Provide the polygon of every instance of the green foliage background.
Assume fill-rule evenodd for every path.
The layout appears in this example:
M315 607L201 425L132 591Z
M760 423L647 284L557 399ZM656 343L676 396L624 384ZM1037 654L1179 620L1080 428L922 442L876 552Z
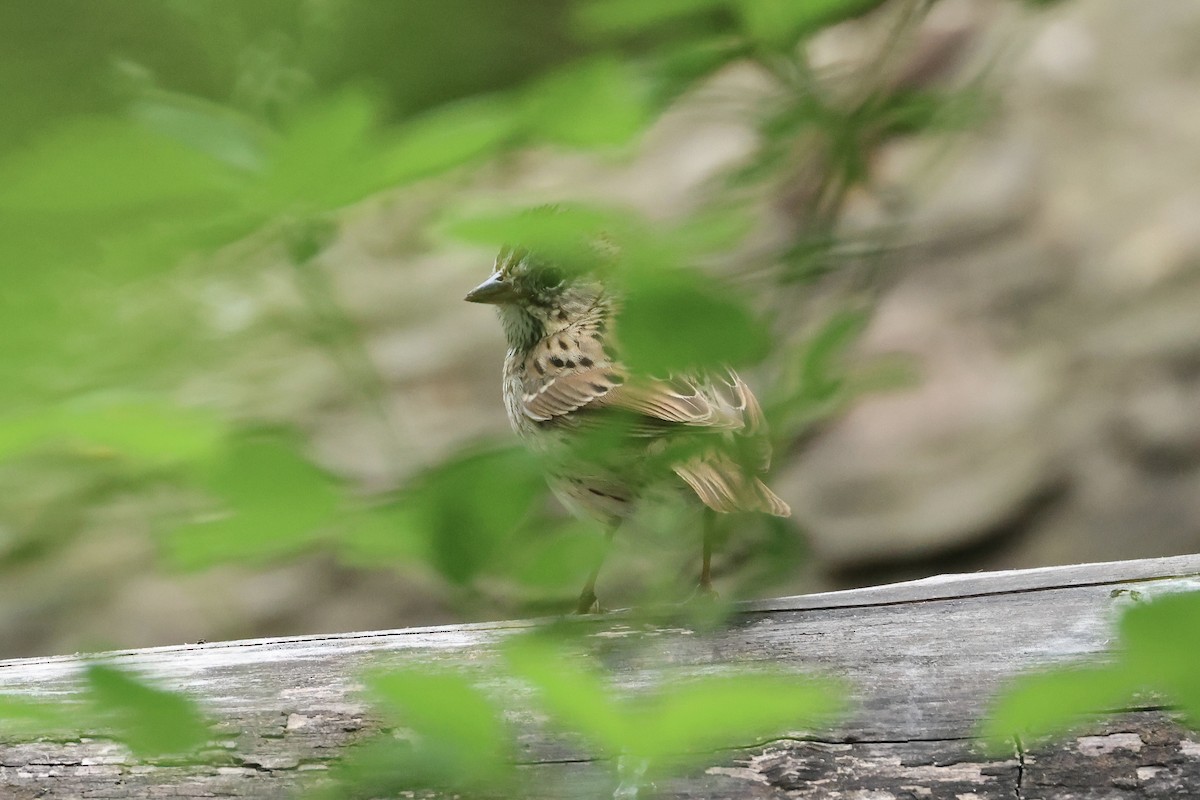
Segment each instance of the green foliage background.
M747 199L768 196L790 173L800 137L827 157L805 229L767 261L765 288L794 286L848 264L833 231L846 191L865 180L869 149L883 138L970 125L982 109L977 96L871 84L832 94L807 70L801 44L822 28L886 5L900 29L928 6L923 2L715 0L488 0L182 2L57 0L0 5L0 88L7 100L0 122L0 356L5 378L0 403L0 573L78 546L90 511L120 498L142 503L166 568L194 571L222 563L266 565L320 548L346 564L428 569L456 590L466 612L480 614L490 581L502 576L531 607L555 608L573 592L602 547L595 532L548 509L536 461L517 447L487 444L425 469L408 483L369 495L310 461L304 435L178 394L180 380L225 358L179 293L191 274L245 268L236 252L278 252L306 311L302 323L356 388L366 413L382 414L384 389L351 320L330 294L325 261L343 209L386 189L454 185L473 169L534 145L622 154L688 88L734 60L754 60L778 82L775 101L753 112L761 137L757 153L694 214L665 226L626 210L567 202L555 213L460 208L449 190L429 212L433 236L487 248L516 239L569 260L591 258L587 243L601 233L616 243L630 296L624 328L630 365L652 371L719 362L771 362L780 380L765 396L779 442L792 441L872 382L844 374L838 356L864 326L869 304L842 309L805 342L772 336L773 307L748 291L715 289L694 265L736 246L753 226ZM609 753L647 761L651 776L689 750L719 747L821 718L834 710L828 687L792 676L753 675L664 688L646 710L613 701L603 679L576 653L529 640L507 652L507 670L536 688L550 718ZM416 752L384 740L365 745L346 765L345 785L370 795L418 784L469 789L505 773L511 754L500 712L462 676L391 672L370 679L384 713L423 734ZM1002 741L1015 730L1050 731L1072 716L1113 705L1144 685L1167 692L1195 719L1197 690L1177 646L1197 616L1193 598L1156 604L1126 617L1124 660L1117 666L1040 676L1000 706L986 733ZM144 757L186 751L204 742L203 720L191 703L98 663L86 672L91 718L14 700L0 706L11 730L98 726ZM794 530L766 530L762 552L778 557ZM680 524L673 511L634 522L650 528Z
M820 103L817 84L798 67L796 44L813 31L879 4L859 2L802 5L742 2L642 3L615 2L375 3L329 0L235 3L138 2L110 9L64 0L49 15L29 4L7 4L1 29L12 41L0 77L16 98L0 132L0 254L6 390L0 401L0 480L12 485L0 513L14 532L0 559L13 567L75 547L90 513L120 499L145 509L165 566L194 570L225 562L264 565L318 549L346 563L430 567L469 601L488 572L505 571L529 602L555 602L596 556L595 536L549 534L579 527L546 510L536 466L522 450L469 454L372 496L309 462L304 434L179 391L178 387L229 360L189 295L203 276L248 272L263 253L284 261L303 314L287 321L322 348L360 398L364 414L379 416L403 458L402 425L387 416L386 389L355 325L332 293L329 271L354 265L328 263L343 209L381 191L439 189L425 214L433 237L491 248L516 239L568 260L585 258L597 234L620 248L619 277L630 289L624 339L630 365L650 370L773 359L785 377L766 398L779 430L794 434L847 396L835 366L844 318L796 353L770 347L772 315L749 291L715 287L693 267L735 246L753 226L745 200L772 192L784 142L802 130L821 129L842 153L887 129L894 103L869 100L847 108ZM566 202L554 213L462 207L450 190L475 168L531 146L594 150L619 159L654 119L690 86L733 60L756 59L780 79L779 97L762 112L764 143L758 159L693 214L666 228L627 210ZM828 233L837 203L823 199L825 217L772 268L775 282L796 282L791 252L832 269ZM834 196L863 177L849 154L832 166L826 183ZM66 484L29 502L28 485L50 486L52 478ZM787 531L770 528L765 540L781 542ZM840 132L854 119L853 142Z
M310 461L304 433L203 402L176 389L192 373L216 366L228 355L207 335L187 294L190 278L215 270L243 271L260 252L278 254L306 314L298 321L356 389L365 413L387 418L384 386L355 327L330 290L328 250L337 240L341 210L380 191L437 183L451 188L474 168L532 145L626 153L644 129L690 85L735 59L755 57L783 76L802 37L878 2L823 3L818 6L749 2L422 2L133 2L112 7L64 0L51 7L8 3L0 12L5 47L0 83L13 98L0 129L0 258L6 391L0 401L0 481L9 486L0 513L15 533L0 551L0 571L55 557L82 545L90 513L119 499L143 508L164 569L197 570L224 563L267 566L319 548L347 564L431 570L458 591L466 613L479 614L498 575L526 601L551 607L574 592L603 545L597 532L550 509L536 460L512 444L482 444L385 491L368 494ZM693 268L698 259L735 246L751 226L732 184L695 215L666 228L626 210L566 202L554 213L458 208L450 191L427 213L438 236L484 247L519 240L572 263L587 257L600 233L620 250L619 277L630 289L626 341L632 366L659 370L770 356L768 320L746 292L716 291ZM642 707L613 702L603 676L551 638L512 645L506 659L513 678L537 687L549 717L613 755L635 759L638 779L680 766L685 753L808 723L833 710L831 688L791 674L729 677L662 689ZM386 738L367 743L348 759L337 792L375 794L421 785L462 789L510 783L511 745L500 711L463 676L387 671L368 680L383 715L419 734L415 751ZM10 736L74 730L116 737L143 758L177 758L204 746L204 721L192 702L96 662L72 707L8 699L1 710ZM845 339L834 333L802 352L796 375L822 375L814 395L797 381L775 393L781 423L832 408L840 383L830 358ZM649 511L637 524L654 531L684 524L670 508ZM750 175L738 189L769 190L770 182ZM796 110L788 124L802 127L816 119ZM795 533L776 527L768 534L781 542ZM686 328L687 337L664 337L673 326Z

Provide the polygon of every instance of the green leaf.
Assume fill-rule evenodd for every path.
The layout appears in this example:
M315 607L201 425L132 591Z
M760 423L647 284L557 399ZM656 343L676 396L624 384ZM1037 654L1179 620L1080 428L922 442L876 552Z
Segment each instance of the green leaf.
M10 695L0 695L0 734L7 742L87 730L90 726L85 718L88 712L77 702L69 700L45 701Z
M153 757L185 753L204 744L209 738L208 729L198 708L192 700L181 694L152 687L121 670L101 664L90 664L85 671L89 699L114 727L118 737L139 757Z
M983 727L984 738L998 750L1015 736L1043 737L1064 732L1084 719L1124 706L1135 692L1146 690L1162 693L1187 714L1192 725L1200 724L1200 682L1195 665L1200 646L1200 592L1171 594L1132 606L1123 614L1119 627L1122 646L1121 661L1111 666L1066 667L1022 678L997 701Z
M635 215L629 212L581 204L559 204L523 209L461 215L446 222L446 232L451 236L465 241L497 248L503 245L520 245L564 267L583 271L604 266L615 258L608 250L617 249L623 254L628 243L645 237L644 227Z
M505 774L511 754L511 738L501 722L499 709L463 676L450 673L406 669L374 673L366 679L367 688L380 704L389 725L401 727L417 735L411 752L404 762L408 780L427 785L485 785L501 779Z
M391 503L386 505L360 510L349 519L347 532L337 538L338 557L348 565L370 569L387 566L427 561L429 556L428 543L421 537L423 521L416 509L399 503Z
M576 22L583 31L600 34L627 34L646 30L720 9L727 5L728 0L641 0L592 0L577 6L575 16Z
M867 313L857 310L844 310L833 315L808 344L804 352L801 363L800 382L802 390L806 396L818 400L826 399L838 391L844 382L843 370L839 368L838 363L848 349L859 337L865 329L870 318Z
M704 678L666 687L658 697L639 704L638 720L629 728L635 737L627 744L629 751L651 760L730 747L752 745L765 739L810 728L827 721L842 708L843 691L829 681L790 675L739 674Z
M39 449L64 447L89 455L127 458L135 461L153 464L196 461L209 457L216 452L224 434L224 428L216 418L204 412L153 401L125 401L100 399L78 401L0 418L0 460L14 458Z
M483 96L446 105L405 123L392 133L381 147L378 170L382 183L400 183L444 172L493 153L518 133L520 120L512 102L496 96Z
M305 266L331 245L336 238L338 231L336 222L328 217L316 216L314 217L301 217L283 227L282 235L284 246L291 264L297 266Z
M735 207L693 213L669 235L677 242L680 252L690 254L705 254L728 251L737 246L754 228L755 220L747 209Z
M413 510L426 532L431 563L443 576L456 583L465 584L494 565L503 549L508 547L517 527L531 512L547 491L539 462L523 447L511 447L500 450L467 452L423 473L404 494L401 502Z
M612 754L621 753L634 735L626 709L615 699L598 674L588 667L580 655L541 636L534 635L512 639L504 645L503 653L511 673L535 686L541 704L558 726L581 733L597 746Z
M199 203L209 207L228 197L240 182L237 175L209 156L126 119L79 118L39 136L35 144L0 161L0 210L62 213L122 213L132 210L153 211Z
M800 39L839 22L865 13L882 4L884 0L762 0L734 0L734 7L739 16L743 30L752 39L773 48L783 50L790 49Z
M131 107L131 116L149 130L153 130L197 152L205 154L223 165L245 172L257 172L263 168L266 148L272 137L268 131L249 117L231 108L195 97L167 92L153 92L145 96Z
M267 165L265 173L246 198L247 208L268 216L286 212L309 213L337 208L362 198L376 183L376 177L372 174L371 145L377 129L377 107L371 98L364 93L347 91L309 104L296 112L267 152Z
M1200 672L1195 664L1200 649L1200 591L1165 595L1130 607L1121 618L1120 633L1125 649L1125 662L1131 675L1143 686L1165 692L1171 701L1180 705L1194 722L1200 722Z
M656 107L665 105L676 98L697 81L716 71L726 64L748 55L751 49L741 37L722 35L686 41L674 46L663 43L652 55L652 72L658 83L655 93Z
M953 92L935 91L923 89L910 89L896 92L883 99L882 104L873 112L878 116L879 136L912 134L928 130L961 130L977 126L985 117L986 110L985 100L976 89L964 89Z
M245 435L235 438L218 457L198 470L199 484L224 505L219 516L211 520L192 523L169 533L163 543L172 562L180 568L195 569L230 560L259 563L297 553L322 538L342 507L340 484L303 458L290 443L277 437Z
M763 357L771 346L768 331L746 304L734 294L701 275L680 270L642 271L632 277L619 319L623 358L632 370L646 374L659 375L682 370L752 362Z
M599 563L606 548L604 535L594 527L583 524L576 526L566 526L548 533L539 530L535 536L521 537L509 551L506 563L510 575L526 590L558 591L577 592L594 566Z
M608 753L649 759L657 772L686 754L755 743L761 739L823 723L842 707L841 690L827 681L788 675L742 674L700 678L625 702L617 699L581 655L553 642L543 635L532 635L509 641L503 651L511 672L536 687L541 704L556 725L580 733Z
M524 96L523 115L529 133L536 138L570 146L588 148L625 145L641 132L650 119L648 83L628 63L611 58L597 58L576 64L553 73L529 87Z
M630 212L585 205L564 205L465 217L448 222L448 233L461 239L493 245L517 244L567 270L613 273L614 281L624 276L627 290L620 322L624 358L632 368L651 373L761 359L770 345L766 328L737 296L696 272L678 268L695 254L729 246L740 239L748 228L747 216L734 210L716 211L674 231L655 231Z
M1065 732L1090 717L1118 707L1126 700L1136 687L1125 670L1108 666L1060 668L1020 678L995 702L982 726L981 735L990 748L998 753L1011 748L1014 739L1037 739Z

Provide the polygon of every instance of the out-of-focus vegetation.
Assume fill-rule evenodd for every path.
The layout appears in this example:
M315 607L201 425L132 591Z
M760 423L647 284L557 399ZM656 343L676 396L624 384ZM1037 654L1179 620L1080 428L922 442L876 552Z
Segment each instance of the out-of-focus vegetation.
M1200 593L1194 591L1147 598L1136 590L1116 590L1133 602L1122 614L1119 625L1119 647L1112 663L1068 665L1019 678L996 702L982 728L983 737L998 751L1012 746L1024 747L1066 732L1103 714L1136 706L1140 695L1180 713L1186 725L1200 730L1200 677L1195 668L1196 653L1200 651Z
M802 132L831 156L811 227L780 258L774 279L786 283L833 267L829 229L845 189L862 179L863 148L875 137L934 118L935 99L872 90L847 103L823 97L796 44L820 28L881 4L835 1L817 6L742 2L641 3L447 3L376 4L314 0L302 3L133 3L102 11L92 4L63 2L49 15L22 3L5 7L7 35L20 43L6 55L0 80L15 98L0 137L0 251L5 271L3 357L7 386L0 410L0 455L4 474L18 487L50 474L71 488L28 504L15 489L2 510L10 532L0 558L7 563L55 556L83 530L91 507L145 495L166 564L194 570L220 562L261 563L324 547L349 564L426 564L471 595L484 575L499 572L529 602L563 596L595 556L594 536L548 535L550 525L578 527L544 511L543 490L529 456L517 449L433 468L393 494L365 497L353 486L308 463L304 438L176 391L187 376L218 366L223 357L179 277L239 268L246 258L210 256L235 241L243 254L280 253L307 315L299 320L357 390L365 411L383 417L400 452L404 434L384 410L385 390L350 319L331 293L327 270L354 268L321 260L338 233L338 210L379 191L419 182L461 180L475 166L533 144L619 153L689 86L734 60L755 59L779 80L777 95L761 112L762 143L756 156L697 212L669 229L623 209L575 204L552 214L456 207L452 191L429 213L438 235L489 247L517 240L567 258L600 235L616 247L629 298L622 338L631 366L652 370L773 358L786 376L766 399L780 431L790 435L833 408L844 384L828 372L849 328L842 317L797 353L771 352L770 311L750 306L751 293L712 286L693 266L733 247L753 226L746 200L770 191L788 171L788 143ZM903 29L921 4L901 4L894 24ZM772 526L762 544L777 553L786 531Z
M431 179L452 181L477 164L530 145L611 150L626 148L687 86L736 59L757 58L781 78L779 104L765 117L763 156L700 213L667 230L625 210L573 203L552 214L444 208L443 234L490 247L516 240L568 260L586 255L599 234L615 248L630 297L624 337L631 366L656 370L763 359L770 351L767 321L741 294L715 289L692 268L699 259L734 246L751 226L737 195L781 166L780 145L800 128L818 126L840 141L806 86L797 44L809 33L880 3L614 2L311 2L131 3L105 9L90 3L8 4L0 13L9 44L0 74L10 100L0 135L0 242L6 390L0 409L2 474L18 486L52 473L72 489L39 498L46 510L10 500L2 567L61 553L85 528L88 507L146 494L166 565L196 570L218 563L263 564L324 547L351 564L426 564L470 598L497 573L529 600L574 593L602 547L597 531L548 511L537 462L521 448L490 446L429 468L390 494L367 497L306 459L302 433L245 420L173 391L180 378L221 358L173 282L181 272L238 268L238 258L211 259L225 245L280 252L307 310L310 333L337 362L369 412L385 415L382 383L329 287L322 256L337 236L339 209L380 191ZM614 702L591 667L553 644L524 642L509 648L510 677L533 685L552 720L633 766L634 783L655 776L698 748L713 748L809 723L832 709L829 688L795 676L742 675L665 688L633 707ZM384 715L417 734L415 746L388 737L365 745L348 760L338 792L375 794L419 786L461 789L510 786L512 748L498 709L463 677L391 671L368 681ZM84 698L70 708L11 700L3 707L7 731L95 730L120 739L141 757L185 753L203 744L203 723L191 703L99 664L88 669ZM838 392L828 357L844 337L833 331L812 346L773 404L788 416L803 415ZM848 154L830 174L834 193L857 179ZM682 524L668 508L639 523L659 531Z
M590 664L594 659L572 646L561 630L551 629L511 640L504 648L504 664L489 675L489 682L517 680L535 690L534 706L558 732L579 737L600 757L613 759L613 781L631 793L705 758L712 750L757 740L783 731L826 723L840 710L840 687L829 681L777 673L749 672L733 675L701 677L623 698L607 686L607 677ZM340 780L323 790L326 796L387 796L416 787L453 790L471 796L528 796L521 782L530 779L511 768L518 746L510 727L502 723L504 707L465 677L410 670L373 675L367 682L380 701L387 722L411 733L402 739L384 733L364 744L341 766ZM559 786L561 797L588 796L590 791L612 794L612 787Z
M0 6L0 81L7 103L0 125L0 358L5 374L0 416L0 571L75 547L91 510L118 499L140 500L169 567L199 570L219 563L268 564L320 548L347 564L432 570L476 611L487 597L515 597L514 607L556 609L575 592L603 546L599 532L550 508L535 458L511 444L486 443L372 495L310 461L303 433L239 415L176 390L189 373L212 368L223 356L180 291L181 276L241 268L239 253L277 253L306 312L301 324L336 363L368 413L383 416L399 450L406 444L355 326L329 290L328 271L353 267L326 262L342 210L378 192L439 182L429 237L488 247L516 240L569 261L595 257L590 244L600 235L619 253L615 268L629 295L622 330L629 365L652 372L715 363L771 363L779 380L762 394L781 446L888 376L847 376L837 357L862 329L870 304L839 309L815 335L799 344L771 329L797 286L847 264L868 263L882 243L838 238L835 225L848 192L865 181L871 147L889 137L971 125L987 106L976 91L939 91L891 80L896 42L929 5L915 0L660 0L453 0L383 3L347 0L95 3L58 1ZM753 154L692 213L667 225L623 209L569 201L553 213L457 204L452 188L478 168L534 146L583 149L619 156L687 89L733 62L754 61L774 82L770 100L749 110L760 136ZM749 675L662 688L638 707L617 704L592 668L558 646L520 641L508 651L507 678L532 686L551 720L651 777L696 749L715 748L810 723L833 709L827 687L793 676ZM368 743L347 762L343 791L374 795L422 785L463 790L511 782L511 739L494 701L461 676L382 671L368 682L386 717L419 734L416 745L387 738ZM185 701L97 664L86 675L93 716L73 716L69 727L107 730L141 756L184 751L203 743L199 713ZM1195 687L1147 654L1195 609L1167 609L1164 600L1127 617L1128 658L1119 671L1096 670L1082 710L1147 684L1173 692L1191 710ZM802 224L787 245L747 266L758 284L719 285L695 268L735 249L753 227L756 204L813 163L820 172L815 191L794 200ZM805 39L831 25L869 12L884 14L897 33L869 70L830 89L806 62ZM749 571L755 581L796 562L795 530L775 521L738 520L738 536L755 538L763 557ZM681 536L689 521L673 509L650 508L630 523L648 536ZM58 728L63 709L11 702L0 709L8 721ZM996 714L996 732L1026 719L1019 694ZM672 596L680 581L673 575L652 579L650 597Z

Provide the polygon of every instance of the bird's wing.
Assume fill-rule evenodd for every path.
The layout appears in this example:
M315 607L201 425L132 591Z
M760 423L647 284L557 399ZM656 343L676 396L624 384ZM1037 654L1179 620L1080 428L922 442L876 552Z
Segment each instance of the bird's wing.
M534 346L526 358L522 399L523 412L533 421L548 422L562 417L581 408L607 404L611 393L627 381L627 373L605 349L600 339L589 335L564 332L547 337Z
M769 467L770 453L762 410L748 386L732 369L706 375L693 374L662 379L632 377L597 337L557 334L540 342L527 357L522 405L525 415L538 422L582 428L601 424L603 410L612 409L633 414L619 431L626 436L659 436L674 426L738 434L740 457L722 447L691 448L690 453L670 467L706 505L718 511L754 510L787 517L791 509L754 474Z
M722 430L740 430L752 435L763 429L762 412L747 385L730 369L722 375L684 375L667 378L632 378L599 337L573 332L552 335L538 343L527 357L522 402L525 414L537 422L548 422L582 409L614 408L634 413L658 422ZM659 424L653 429L660 433L663 426Z

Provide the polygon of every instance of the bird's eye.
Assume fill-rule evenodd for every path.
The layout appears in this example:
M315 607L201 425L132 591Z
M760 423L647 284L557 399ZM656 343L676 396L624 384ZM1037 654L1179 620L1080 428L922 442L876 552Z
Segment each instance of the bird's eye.
M540 288L554 288L561 285L564 281L565 277L562 271L554 267L548 266L542 266L533 272L531 276L534 280L535 284Z

